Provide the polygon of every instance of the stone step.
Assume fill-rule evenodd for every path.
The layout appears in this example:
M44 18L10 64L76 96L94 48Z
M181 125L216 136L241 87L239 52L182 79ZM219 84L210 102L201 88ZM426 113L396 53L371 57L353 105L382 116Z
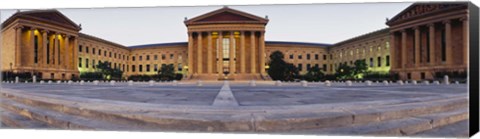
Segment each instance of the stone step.
M353 124L349 126L343 127L332 128L316 129L303 130L297 131L292 131L292 133L299 134L314 134L337 135L369 135L392 136L410 136L425 131L440 127L461 121L468 119L468 109L466 108L450 111L416 116L412 117L408 117L400 119L389 120L371 123L363 124Z
M0 119L2 123L3 124L9 128L16 128L31 129L35 128L36 129L45 129L52 128L45 123L34 120L28 118L8 111L4 111L1 113L1 117Z
M78 116L68 115L70 114L61 113L42 108L34 107L23 104L10 100L2 98L0 105L3 109L10 111L9 113L16 113L22 116L26 117L26 119L32 119L40 122L30 123L13 123L11 127L15 127L23 124L27 127L24 128L29 128L29 127L38 129L41 128L49 128L51 127L63 129L76 129L99 130L139 130L128 125L120 124L116 124L95 119L90 119ZM17 117L13 117L17 120L24 120ZM11 114L6 116L9 117L14 116L14 114ZM6 123L8 127L11 125Z
M443 137L462 138L468 138L469 136L469 120L463 120L458 122L435 128L421 132L417 133L414 135L412 136L427 137Z
M454 109L463 108L468 104L467 99L455 99L437 100L429 102L421 102L404 104L400 104L364 109L351 109L344 111L335 112L310 110L315 111L311 113L304 112L298 113L290 111L286 113L271 112L263 113L248 112L234 115L230 115L219 112L213 113L206 113L184 112L180 109L175 111L170 111L166 112L161 109L157 110L142 110L144 105L136 105L133 103L120 103L112 101L101 101L105 103L91 102L87 103L83 102L74 102L49 98L26 97L19 94L2 95L9 99L34 107L38 107L62 113L79 116L95 120L107 121L118 124L130 125L131 130L139 128L144 130L181 131L219 131L224 132L228 131L255 132L292 131L333 127L348 126L355 124L377 122L381 120L399 119L418 115L442 112Z

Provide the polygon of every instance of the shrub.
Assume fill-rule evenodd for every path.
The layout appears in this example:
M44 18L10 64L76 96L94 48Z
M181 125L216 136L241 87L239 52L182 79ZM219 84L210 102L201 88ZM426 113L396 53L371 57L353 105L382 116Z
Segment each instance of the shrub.
M103 80L104 78L103 79L103 74L100 72L84 72L80 73L80 79L83 80L90 80L88 81L95 80Z

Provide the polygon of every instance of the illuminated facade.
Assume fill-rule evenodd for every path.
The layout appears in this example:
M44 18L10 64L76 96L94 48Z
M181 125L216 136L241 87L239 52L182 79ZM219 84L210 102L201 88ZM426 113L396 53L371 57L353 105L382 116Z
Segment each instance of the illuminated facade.
M25 72L35 72L40 73L42 79L70 79L78 76L82 72L95 71L95 64L106 61L111 62L111 67L122 70L125 77L145 74L149 75L156 74L163 64L173 64L177 73L182 73L186 79L219 80L227 79L232 80L269 80L266 70L270 54L275 51L283 52L285 61L295 64L303 75L308 69L316 66L324 70L328 74L334 74L337 67L341 64L353 65L354 60L364 60L369 67L369 71L383 73L398 73L402 79L431 79L434 72L449 71L465 71L468 64L466 54L468 46L468 19L465 4L428 4L414 4L387 22L390 27L355 37L335 44L271 41L265 41L265 35L269 34L265 29L268 19L226 7L183 21L187 28L188 42L149 44L129 47L79 32L82 28L56 10L42 10L18 12L2 23L2 44L1 59L2 71ZM418 9L422 12L410 12Z

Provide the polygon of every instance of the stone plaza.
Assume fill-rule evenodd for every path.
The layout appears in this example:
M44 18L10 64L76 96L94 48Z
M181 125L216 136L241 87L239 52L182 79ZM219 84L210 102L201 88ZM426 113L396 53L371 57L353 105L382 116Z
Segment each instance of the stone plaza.
M123 81L119 82L97 81L58 82L40 81L36 83L2 83L2 125L7 128L70 129L97 130L142 131L188 131L211 132L268 133L295 134L336 135L431 136L464 137L468 136L468 100L467 85L454 83L448 84L441 82L433 83L417 82L393 82L389 81L379 82L334 81L316 82L242 81L199 81L143 82Z

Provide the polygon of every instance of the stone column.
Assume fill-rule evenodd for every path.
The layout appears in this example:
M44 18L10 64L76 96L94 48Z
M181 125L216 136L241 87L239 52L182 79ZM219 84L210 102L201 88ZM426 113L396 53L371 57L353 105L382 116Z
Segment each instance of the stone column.
M251 31L250 39L251 43L250 60L251 58L251 73L256 73L256 68L255 64L257 63L255 59L256 59L255 56L256 52L255 51L255 32L253 31Z
M31 54L32 57L33 58L29 60L28 59L26 64L31 66L33 67L34 62L35 64L34 57L35 53L34 51L35 47L34 49L35 45L35 41L34 37L35 37L34 31L36 30L35 28L31 28L30 31L30 35L29 33L30 39L29 37L30 41L30 46L27 54ZM37 52L37 61L38 59L38 50ZM30 61L30 60L31 60L31 64Z
M65 47L64 45L64 58L63 62L64 60L63 64L65 68L65 69L69 69L70 64L69 63L69 53L70 55L69 48L69 40L70 36L68 35L66 35L64 41L65 45L64 43ZM95 53L94 51L93 53Z
M459 20L462 21L462 29L463 47L463 61L464 65L468 65L469 63L468 59L469 51L469 21L467 17L463 17Z
M212 39L211 32L208 32L208 35L207 40L208 38L207 44L208 42L207 47L208 47L207 50L207 72L208 74L212 74L213 67L212 66Z
M230 71L229 72L232 76L235 72L235 62L234 64L235 60L234 61L235 57L235 49L234 36L234 32L232 31L230 32L229 43L229 67Z
M260 72L263 76L265 73L265 51L264 34L265 33L263 30L261 33L260 31L259 42L259 60L260 66L260 70L259 74Z
M73 49L74 47L73 52L74 53L73 60L73 65L72 69L75 69L73 70L77 69L78 65L78 61L79 63L78 58L79 58L78 53L78 37L72 37L72 38L74 42L73 47L74 45ZM78 74L77 76L79 76Z
M413 28L414 29L415 47L414 45L415 53L414 61L415 63L415 67L419 67L420 63L420 58L421 60L420 53L420 31L418 26Z
M22 47L22 31L23 27L21 26L14 29L16 29L16 43L15 50L16 48L15 53L15 67L17 67L17 68L21 66L22 66L21 60L22 56L21 54L23 53L21 53Z
M53 48L55 51L53 52L55 52L54 56L55 66L58 70L59 66L60 63L58 62L60 62L59 57L60 59L59 52L60 50L58 46L59 46L58 35L60 34L55 33L54 38L54 43L55 41Z
M47 54L48 56L47 49L48 45L47 47L48 36L46 35L48 35L48 31L47 30L43 30L42 33L42 40L43 52L43 56L42 63L44 64L43 67L47 67L48 66L47 61Z
M451 34L452 33L451 30L451 24L450 20L446 20L443 22L445 25L445 36L446 52L446 63L447 65L451 65L453 61L452 56Z
M407 48L406 42L407 44L406 40L407 34L405 29L401 30L402 35L401 36L402 40L401 49L402 60L401 61L402 65L402 69L406 69L407 60L406 56L407 58L407 53L406 46Z
M430 23L432 24L428 24L429 30L429 41L430 53L429 51L430 55L430 65L435 65L436 61L435 58L436 57L435 54L436 54L435 51L435 27L434 23Z
M203 60L202 53L202 32L198 32L197 39L197 46L198 44L197 49L197 74L201 74L202 72L202 64L203 66L202 61Z
M188 76L191 76L193 73L193 35L192 37L193 33L194 32L188 32Z
M219 31L218 34L217 53L218 60L217 61L217 70L219 77L222 77L223 71L222 72L223 66L223 49L222 51L223 47L223 32L221 31Z
M391 32L390 37L390 61L393 61L389 63L391 64L390 65L391 69L395 69L396 68L396 64L395 66L396 62L395 59L397 56L395 52L397 51L394 49L399 47L397 45L396 47L396 42L395 37L396 37L395 33L397 32Z
M245 64L245 33L243 30L240 35L241 35L240 38L240 73L244 74L245 72L246 65Z

